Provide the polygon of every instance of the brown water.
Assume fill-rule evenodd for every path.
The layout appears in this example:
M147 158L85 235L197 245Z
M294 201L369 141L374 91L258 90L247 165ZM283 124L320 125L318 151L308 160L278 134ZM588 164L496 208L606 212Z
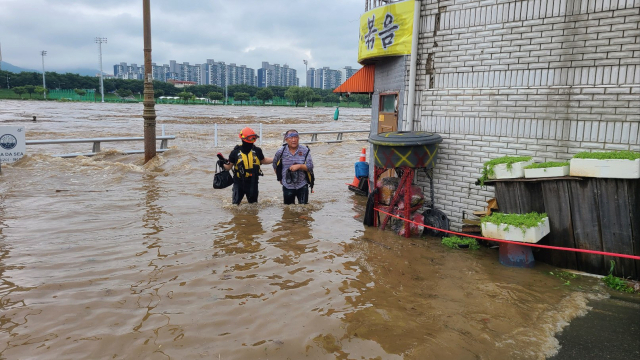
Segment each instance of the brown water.
M308 206L282 206L281 189L269 168L261 180L259 204L232 206L230 189L211 189L216 152L230 153L240 127L263 123L263 148L268 157L280 144L280 133L292 127L301 130L369 129L370 109L341 109L341 121L332 121L333 109L178 106L157 106L159 128L164 123L166 134L179 136L170 150L144 166L141 155L122 155L111 148L141 148L142 143L119 145L103 143L104 154L93 158L60 159L45 154L90 151L91 144L28 146L28 155L16 164L3 166L0 181L0 358L79 359L198 359L538 359L556 353L558 345L554 335L572 319L586 312L588 299L601 296L594 282L576 278L568 285L548 272L555 270L541 263L534 269L516 269L500 266L496 249L456 251L445 248L435 239L405 239L392 233L364 227L360 221L366 200L346 190L363 142L311 146L318 184ZM25 125L28 139L142 136L142 105L0 101L0 125ZM219 123L220 147L213 147L213 123Z

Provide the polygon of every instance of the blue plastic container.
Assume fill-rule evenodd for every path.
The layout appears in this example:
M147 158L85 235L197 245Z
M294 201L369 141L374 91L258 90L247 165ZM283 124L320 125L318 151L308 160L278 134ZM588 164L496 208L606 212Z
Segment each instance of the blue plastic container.
M364 177L368 177L369 175L369 164L366 162L356 162L355 165L355 175L357 178Z

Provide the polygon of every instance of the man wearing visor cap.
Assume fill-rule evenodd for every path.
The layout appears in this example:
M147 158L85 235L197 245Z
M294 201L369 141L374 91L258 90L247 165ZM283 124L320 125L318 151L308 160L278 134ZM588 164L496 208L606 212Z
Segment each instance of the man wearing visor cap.
M240 204L245 194L249 203L255 203L258 199L258 177L264 175L260 169L260 164L272 164L273 158L264 157L262 149L258 147L254 144L259 137L250 127L246 127L240 131L239 137L242 141L241 145L237 145L228 157L228 163L223 166L227 170L233 169L234 178L234 182L232 190L232 204Z
M309 195L309 187L313 188L313 162L311 157L309 148L299 144L299 133L295 130L290 130L285 133L284 140L286 143L275 153L273 165L276 172L277 178L283 186L283 192L284 204L294 204L297 198L298 204L307 204Z

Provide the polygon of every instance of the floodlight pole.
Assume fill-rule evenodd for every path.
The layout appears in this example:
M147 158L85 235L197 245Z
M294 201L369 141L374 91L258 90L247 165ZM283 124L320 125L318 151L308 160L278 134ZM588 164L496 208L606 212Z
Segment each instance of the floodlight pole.
M144 83L144 97L143 106L144 132L145 164L156 156L156 119L154 95L152 79L151 33L150 16L150 0L143 0L143 21L144 43L144 70L145 74Z
M44 98L46 101L46 87L45 74L44 57L45 56L47 55L47 51L41 51L42 59L43 78L43 87L45 90L43 93Z
M308 62L305 58L303 61L305 65L305 87L309 88L308 81L308 69L307 71ZM307 107L307 100L305 100L305 107Z
M103 76L102 55L101 47L102 43L107 43L107 38L104 38L96 37L94 42L98 43L99 47L99 52L100 72L100 82L101 98L101 102L104 103L104 93Z

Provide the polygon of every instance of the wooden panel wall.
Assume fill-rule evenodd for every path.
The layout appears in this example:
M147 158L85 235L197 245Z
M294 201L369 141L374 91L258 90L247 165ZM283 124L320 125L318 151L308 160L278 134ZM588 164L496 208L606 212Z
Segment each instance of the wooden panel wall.
M539 242L542 244L563 247L584 249L626 254L640 255L640 180L606 179L594 179L577 180L554 180L534 182L513 181L495 182L496 197L500 211L510 213L546 212L549 217L551 233ZM564 251L542 249L535 252L536 259L559 267L579 270L602 275L608 274L611 259L615 261L614 276L640 279L640 261Z

